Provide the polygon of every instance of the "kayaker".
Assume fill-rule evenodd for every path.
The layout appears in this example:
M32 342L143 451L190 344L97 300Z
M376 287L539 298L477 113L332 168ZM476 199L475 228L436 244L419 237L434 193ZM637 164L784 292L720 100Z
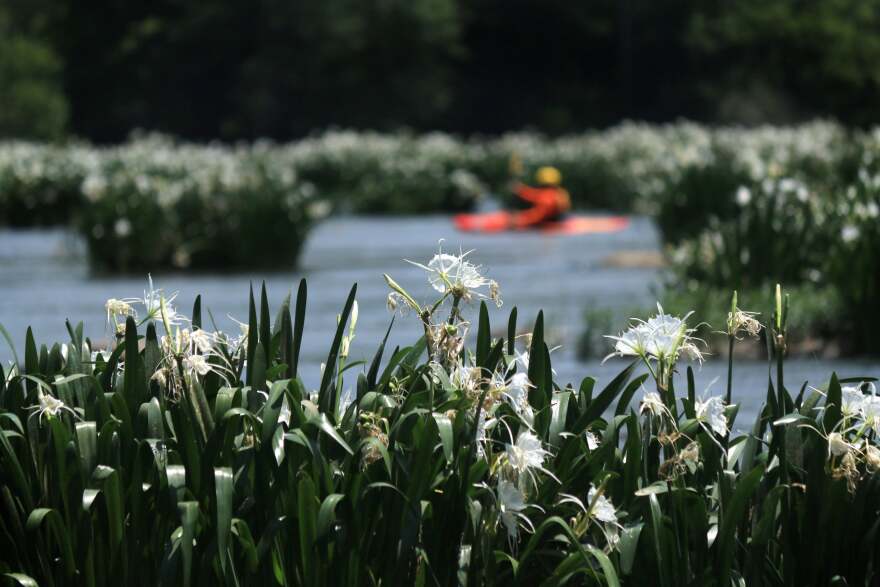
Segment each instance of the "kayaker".
M547 222L558 221L569 211L571 206L569 193L560 186L562 178L560 171L554 167L545 166L538 169L535 178L537 187L530 186L517 182L512 187L514 193L520 198L531 205L529 209L513 213L511 217L511 225L517 229L523 229L540 225Z

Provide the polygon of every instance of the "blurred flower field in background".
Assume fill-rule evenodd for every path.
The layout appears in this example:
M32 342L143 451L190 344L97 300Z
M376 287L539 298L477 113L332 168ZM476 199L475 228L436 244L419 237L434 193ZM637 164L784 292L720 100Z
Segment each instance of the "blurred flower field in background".
M189 269L292 268L311 226L329 213L401 214L446 213L479 207L489 193L507 205L512 160L522 162L516 174L526 176L543 164L559 166L576 208L652 215L660 229L670 270L668 297L685 297L686 307L705 306L708 288L738 288L748 298L753 290L766 292L778 280L792 287L820 285L833 312L805 317L825 337L830 329L844 353L876 352L880 313L873 301L880 292L878 209L880 205L880 130L854 131L826 121L790 127L710 127L684 122L664 125L624 123L610 129L550 139L537 134L516 133L490 139L462 139L442 133L415 135L331 130L290 144L259 142L247 145L185 144L160 135L135 135L130 142L112 147L14 142L0 143L0 220L7 226L71 224L84 236L95 271L137 271L165 268Z

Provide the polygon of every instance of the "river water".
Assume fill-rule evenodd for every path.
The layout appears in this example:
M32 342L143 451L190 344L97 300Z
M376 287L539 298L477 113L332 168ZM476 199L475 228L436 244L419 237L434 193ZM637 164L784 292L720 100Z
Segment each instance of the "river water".
M661 271L650 267L621 267L607 261L612 254L631 251L657 251L659 244L657 232L648 218L635 217L627 229L615 234L551 235L520 233L481 235L457 233L448 216L410 218L334 218L323 223L310 234L297 271L281 268L276 272L248 273L153 274L155 286L177 294L178 309L188 314L196 295L201 293L204 310L210 309L220 329L233 333L237 328L229 317L247 321L248 284L266 282L273 311L288 292L296 289L300 277L308 279L309 299L300 369L306 386L316 386L335 328L336 318L353 283L357 283L360 315L350 360L370 360L391 318L384 304L388 291L381 274L388 273L420 301L430 301L433 293L422 270L407 263L404 258L424 263L435 253L442 238L445 251L474 250L469 259L481 265L486 275L500 283L505 303L501 309L489 308L494 331L503 335L511 306L517 305L520 325L530 325L540 308L544 310L548 341L560 347L552 353L559 383L578 382L588 374L604 385L626 364L619 360L578 362L574 350L589 305L613 308L651 307ZM146 287L146 276L90 276L82 242L64 230L4 231L0 231L0 321L12 335L19 352L23 347L26 328L32 325L38 344L67 340L65 318L84 321L86 335L99 342L108 340L104 303L109 298L140 297ZM787 362L786 385L793 390L805 381L819 387L834 370L841 377L880 376L880 362L875 360L841 361L798 359ZM735 371L734 397L741 403L739 424L748 426L766 394L768 372L766 362L739 361ZM696 370L697 389L721 393L726 376L726 362L709 360ZM397 319L389 345L410 345L420 334L418 319L412 316ZM0 339L0 360L8 361L12 355ZM476 319L477 307L465 311Z

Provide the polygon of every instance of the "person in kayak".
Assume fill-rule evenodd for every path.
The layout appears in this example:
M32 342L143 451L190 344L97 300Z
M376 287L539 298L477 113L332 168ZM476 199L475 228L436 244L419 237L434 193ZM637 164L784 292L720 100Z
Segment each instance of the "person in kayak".
M570 209L571 205L568 192L561 187L561 173L554 167L540 167L536 173L536 187L530 186L517 182L513 186L513 192L525 202L532 206L528 209L513 213L511 217L511 226L516 229L524 229L538 226L545 223L561 220Z

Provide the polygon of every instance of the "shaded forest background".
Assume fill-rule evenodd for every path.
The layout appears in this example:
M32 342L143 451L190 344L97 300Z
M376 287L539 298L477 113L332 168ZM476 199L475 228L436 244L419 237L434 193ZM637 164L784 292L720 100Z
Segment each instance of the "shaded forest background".
M444 130L467 134L529 128L553 134L606 126L626 118L658 122L682 118L721 123L785 123L824 116L857 126L877 123L880 88L880 0L639 0L534 0L251 0L247 2L164 0L0 0L0 136L57 139L72 135L98 142L122 141L134 128L156 130L195 140L292 139L329 126L384 130Z

